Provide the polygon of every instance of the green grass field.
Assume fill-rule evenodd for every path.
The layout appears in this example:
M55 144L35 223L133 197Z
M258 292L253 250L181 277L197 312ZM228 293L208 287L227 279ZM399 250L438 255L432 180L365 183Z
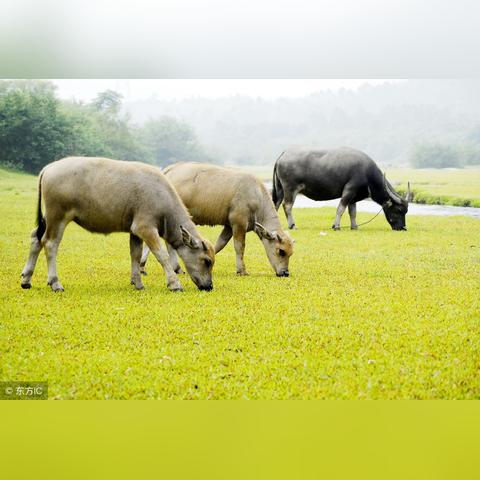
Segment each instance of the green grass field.
M59 274L66 291L55 295L46 285L46 261L41 254L31 290L20 289L20 274L29 250L29 236L35 218L36 178L0 170L0 208L2 223L0 238L0 266L3 282L0 299L0 380L48 381L50 399L156 399L321 399L480 398L480 221L469 218L408 217L408 232L392 232L382 215L358 231L321 232L318 226L331 225L334 209L297 209L296 250L290 264L291 278L275 278L257 236L251 233L247 237L246 262L250 277L236 277L232 244L217 256L214 272L214 292L199 292L188 277L182 276L185 292L177 295L167 291L162 269L150 259L145 291L136 292L130 284L128 235L95 236L72 224L67 228L59 253ZM221 228L201 228L202 232L213 241ZM370 218L370 214L359 214L359 222Z
M406 181L412 182L412 188L414 195L414 201L418 203L447 205L460 206L468 206L480 208L480 168L467 168L463 169L399 169L387 170L387 177L401 183L398 190L402 192L406 191Z

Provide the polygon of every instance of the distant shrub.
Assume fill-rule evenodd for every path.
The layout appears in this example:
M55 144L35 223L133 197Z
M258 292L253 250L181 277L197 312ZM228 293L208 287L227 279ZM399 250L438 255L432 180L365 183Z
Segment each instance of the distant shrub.
M443 195L433 194L413 189L412 192L413 195L412 202L419 204L434 205L444 205L464 207L471 207L480 208L480 199L475 199L451 196L447 195ZM400 187L402 188L397 188L397 192L401 195L404 196L406 192L406 188Z
M416 168L435 168L458 167L462 167L463 163L458 151L453 145L429 144L416 145L410 160L411 165Z
M1 160L0 158L0 168L10 171L21 172L23 169L23 165L20 163L16 163L9 161Z
M413 151L410 160L411 165L416 168L461 168L467 165L480 165L480 147L472 144L454 145L447 145L435 143L436 144L421 144L416 146Z

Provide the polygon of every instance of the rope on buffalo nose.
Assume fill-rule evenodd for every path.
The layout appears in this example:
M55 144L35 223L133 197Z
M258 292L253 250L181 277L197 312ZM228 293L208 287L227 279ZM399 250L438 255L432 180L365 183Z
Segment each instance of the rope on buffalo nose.
M372 221L382 212L383 208L383 206L372 218L365 222L358 224L357 223L357 227L365 225L371 222Z
M380 208L380 209L373 217L366 221L356 225L358 227L363 226L371 222L383 211L383 207ZM328 227L323 229L321 230L327 230L331 228L332 227Z

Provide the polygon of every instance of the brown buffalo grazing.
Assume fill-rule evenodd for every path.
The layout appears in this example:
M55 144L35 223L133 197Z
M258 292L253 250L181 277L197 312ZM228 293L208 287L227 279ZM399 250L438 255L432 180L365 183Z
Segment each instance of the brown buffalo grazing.
M130 232L131 282L137 289L143 289L140 271L140 262L144 241L165 270L168 288L173 291L181 291L182 287L172 267L167 253L162 245L161 236L176 249L193 281L200 290L212 290L212 269L214 261L214 250L212 245L200 236L185 207L172 186L159 169L142 163L121 161L102 158L70 157L52 163L46 166L39 175L38 203L37 216L38 227L32 231L30 254L22 274L21 288L31 288L31 280L40 250L45 247L48 267L48 283L54 291L64 291L58 278L56 263L57 250L67 224L73 221L89 231L105 234L116 232ZM45 204L45 217L41 211L42 196Z
M215 253L220 252L233 236L236 255L236 268L239 275L247 275L244 262L245 236L247 232L254 231L262 241L268 258L277 276L289 276L289 259L293 252L293 241L287 233L283 231L276 211L269 193L263 183L253 175L240 171L208 164L194 163L177 163L166 168L163 172L173 185L190 213L194 222L200 225L223 225L224 227L215 245ZM168 247L173 267L177 273L181 271L173 248ZM149 251L145 247L142 259L142 269L145 264Z

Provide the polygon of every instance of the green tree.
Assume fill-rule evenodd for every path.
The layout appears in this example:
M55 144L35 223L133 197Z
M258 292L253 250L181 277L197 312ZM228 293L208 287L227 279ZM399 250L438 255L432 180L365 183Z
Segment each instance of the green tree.
M91 104L90 116L96 127L97 134L99 139L102 144L107 156L117 159L126 160L149 161L150 157L148 150L140 141L136 132L136 127L132 126L129 116L121 113L122 103L122 95L112 90L107 90L98 94Z
M98 111L117 116L119 113L122 105L123 97L121 94L113 90L108 89L104 91L97 94L96 98L92 102L94 106Z
M164 165L179 160L209 160L200 146L193 130L186 124L170 117L165 117L147 123L144 128L139 128L132 124L128 115L122 113L122 96L114 91L101 92L92 103L61 101L56 97L54 85L49 82L37 81L0 81L0 163L35 173L48 163L66 156L102 156L124 160L136 160Z
M65 139L68 135L68 120L60 109L60 104L55 95L55 88L51 83L34 81L14 82L0 82L0 161L9 165L34 173L38 172L44 165L65 155L67 151L65 144Z
M153 163L162 167L177 161L212 161L200 145L196 135L192 128L187 124L172 117L164 116L157 119L148 121L137 133L139 140L150 152L150 158Z
M66 150L70 155L85 156L98 156L113 157L112 150L105 140L105 136L102 131L101 118L96 111L90 105L86 105L80 102L74 102L66 101L61 104L61 110L68 120L67 125L67 133L64 140Z

